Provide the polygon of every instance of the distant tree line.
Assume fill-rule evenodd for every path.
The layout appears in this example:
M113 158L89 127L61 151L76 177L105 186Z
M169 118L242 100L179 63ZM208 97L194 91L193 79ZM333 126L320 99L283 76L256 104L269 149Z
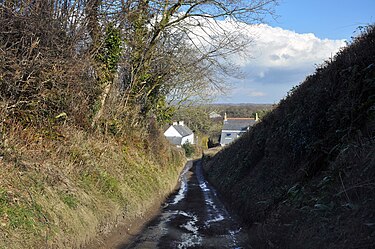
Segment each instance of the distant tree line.
M269 111L275 108L275 106L271 104L218 104L214 104L209 106L213 110L214 110L223 116L226 112L227 116L227 117L238 118L255 118L255 113L257 113L259 118L261 118L265 116Z

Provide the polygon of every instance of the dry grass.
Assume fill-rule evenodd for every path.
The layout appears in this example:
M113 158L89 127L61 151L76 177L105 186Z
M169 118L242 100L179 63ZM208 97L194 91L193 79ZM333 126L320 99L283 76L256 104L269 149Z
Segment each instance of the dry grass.
M0 169L0 227L1 233L0 248L40 248L44 245L49 248L77 248L91 240L99 233L107 232L119 221L120 217L132 217L140 215L156 201L161 199L175 187L179 171L183 165L181 152L170 149L162 142L158 141L160 150L164 155L164 164L160 163L160 155L156 161L153 154L143 145L149 142L141 139L127 138L119 138L97 134L91 134L78 129L66 126L59 127L59 136L52 139L43 135L37 130L14 125L10 126L2 124L3 128L2 139ZM131 146L130 139L139 140L137 146Z

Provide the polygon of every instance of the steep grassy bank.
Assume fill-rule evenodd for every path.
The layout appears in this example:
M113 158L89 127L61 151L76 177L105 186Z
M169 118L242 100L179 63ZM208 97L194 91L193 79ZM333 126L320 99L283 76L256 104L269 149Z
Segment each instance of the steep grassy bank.
M121 219L139 216L167 194L175 187L180 169L184 166L184 158L182 152L170 148L160 132L145 138L136 134L130 134L121 138L109 135L95 134L67 125L58 127L55 134L42 134L39 129L27 128L2 121L1 125L0 192L0 248L77 248L91 240L100 233L107 232Z
M106 232L123 217L133 217L139 215L175 187L179 171L183 166L185 160L182 152L172 150L159 129L168 117L168 109L162 102L158 105L165 113L147 111L137 98L146 97L149 91L133 93L132 84L137 84L124 76L125 66L131 56L122 50L126 37L120 35L120 26L108 21L105 13L96 11L102 8L101 2L69 2L47 1L27 2L1 1L0 6L0 248L77 248L89 241L99 232ZM149 74L141 82L153 75Z
M281 101L278 107L268 115L248 133L210 159L206 159L205 170L210 180L230 202L248 224L252 248L372 248L375 243L375 94L375 27L370 27L362 36L355 39L352 44L338 53L332 61L326 62L320 67L298 87L292 91L286 99Z

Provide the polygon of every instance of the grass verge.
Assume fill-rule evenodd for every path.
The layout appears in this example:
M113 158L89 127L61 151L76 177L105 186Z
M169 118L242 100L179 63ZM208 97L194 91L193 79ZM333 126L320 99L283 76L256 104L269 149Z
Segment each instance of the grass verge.
M150 151L149 140L145 141L140 138L130 137L120 139L110 136L94 135L72 127L60 127L58 139L46 137L31 128L21 129L16 126L8 126L12 128L3 129L0 162L0 248L79 248L94 239L98 234L108 232L124 217L139 217L158 200L164 197L175 187L180 169L184 166L183 152L171 148L162 140L154 139L155 143L159 143L158 150Z

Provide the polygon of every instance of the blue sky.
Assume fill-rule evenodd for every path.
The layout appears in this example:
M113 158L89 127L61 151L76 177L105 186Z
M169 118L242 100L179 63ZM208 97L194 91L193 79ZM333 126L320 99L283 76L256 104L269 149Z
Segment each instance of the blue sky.
M345 46L345 41L350 41L352 36L356 35L358 26L365 26L375 22L375 0L359 0L355 1L345 0L280 0L279 6L275 8L277 19L266 18L266 24L257 26L250 25L242 31L255 38L249 52L250 56L247 60L234 56L233 61L238 64L246 76L241 79L228 78L227 82L232 90L227 92L226 96L219 97L215 102L220 103L278 103L292 87L301 83L306 77L314 72L317 66L335 54L341 47Z
M341 39L350 39L357 27L367 25L375 22L375 0L280 0L279 6L276 7L276 13L279 17L274 20L268 18L267 21L272 26L277 26L282 28L296 31L298 33L314 33L318 38Z

